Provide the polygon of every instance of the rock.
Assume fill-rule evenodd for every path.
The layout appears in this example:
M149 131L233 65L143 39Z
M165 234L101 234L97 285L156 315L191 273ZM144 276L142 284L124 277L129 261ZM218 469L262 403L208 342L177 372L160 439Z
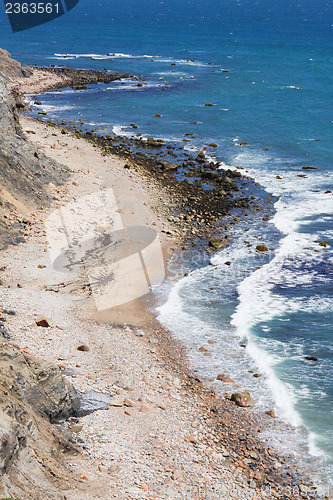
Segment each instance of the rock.
M118 407L123 407L124 405L124 401L122 400L111 400L109 404L109 406Z
M231 261L228 261L224 262L224 264L230 266L232 264Z
M217 144L213 143L209 143L208 146L211 147L215 147L213 148L217 147Z
M255 489L257 486L256 481L253 479L252 478L249 482L249 484L250 488L251 488Z
M186 435L185 438L185 440L189 441L190 443L195 444L197 443L197 439L193 436L189 435Z
M230 245L229 241L227 239L221 238L211 238L209 241L209 246L214 248L217 249L221 249L226 247Z
M162 117L162 115L160 114L155 114L154 117Z
M119 470L119 466L117 464L113 464L108 468L108 472L111 474L118 471Z
M130 125L133 129L137 129L138 127L133 123L130 124Z
M274 411L273 410L269 410L265 412L267 415L273 418L276 418L276 415Z
M46 266L42 264L40 264L37 266L39 269L43 269L47 267Z
M246 142L241 142L240 145L242 146L246 146L249 144Z
M207 103L205 105L206 107L210 107L215 106L215 104Z
M77 348L78 351L86 352L90 351L90 348L86 345L82 344L83 345L79 345Z
M231 400L235 402L237 406L244 407L253 407L255 403L249 392L243 392L239 393L233 393L231 397Z
M47 112L43 110L37 112L39 113L37 114L42 115L47 115Z
M303 166L302 169L305 170L317 170L317 167L305 166Z
M305 484L300 484L299 487L299 489L302 495L306 495L309 491L309 490L308 486L304 485Z
M281 180L282 178L279 174L278 176L277 174L276 179Z
M139 337L141 337L145 336L145 333L141 330L136 330L135 335Z
M97 410L107 410L112 400L111 396L93 391L87 391L87 392L79 394L79 404L75 411L75 416L80 417L87 415Z
M326 247L327 247L328 244L327 241L323 240L319 242L319 246Z
M318 361L318 359L316 357L308 355L309 356L306 356L303 358L309 361Z
M205 347L201 346L199 349L199 351L203 352L207 352L207 349Z
M255 373L254 372L253 377L258 378L262 377L261 376L261 374Z
M124 405L128 407L133 407L135 406L135 402L129 399L130 398L125 398L124 401Z
M260 252L267 252L268 250L268 249L264 244L260 244L256 246L256 250Z
M216 379L225 383L234 383L234 380L229 377L228 375L224 374L219 374L216 378Z
M183 479L184 477L183 471L179 469L175 469L172 474L172 479L175 480L179 479Z
M163 410L166 410L166 405L162 399L160 398L156 398L155 403L157 407Z
M223 486L222 486L216 491L217 495L217 498L223 498L227 496L227 491L225 487Z
M49 320L45 317L40 317L35 321L37 326L44 327L50 327L50 323Z
M175 386L177 389L181 389L182 385L181 387L181 382L179 378L177 376L173 381L174 388Z
M157 412L156 409L146 404L142 404L139 411L142 413L152 416L155 416Z

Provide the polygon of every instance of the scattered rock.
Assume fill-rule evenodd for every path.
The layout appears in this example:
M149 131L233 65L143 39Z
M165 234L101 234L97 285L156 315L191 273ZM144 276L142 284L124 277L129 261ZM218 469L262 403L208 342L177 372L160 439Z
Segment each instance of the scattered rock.
M124 401L122 400L111 400L111 403L110 401L109 406L118 407L123 407L124 405Z
M125 398L124 401L124 405L128 407L133 407L135 406L135 402L129 399L130 398Z
M216 378L216 379L225 383L234 383L234 380L229 377L228 375L224 374L219 374Z
M195 444L197 443L197 439L193 436L189 435L186 435L185 438L185 440L189 441L190 443Z
M183 479L184 477L183 471L179 469L175 469L172 474L172 479L175 480L179 479Z
M253 407L255 403L254 399L252 397L249 392L243 392L239 393L233 393L231 397L231 400L235 402L237 406L244 407Z
M155 416L157 412L156 409L146 404L142 404L139 411L142 413L153 416Z
M182 385L181 387L181 382L179 378L177 376L173 381L174 388L175 386L177 389L181 389Z
M45 317L40 317L36 319L36 325L42 327L50 327L50 323L48 319Z
M87 352L91 349L86 345L82 344L83 345L79 345L77 348L78 351Z
M113 464L108 468L108 472L111 474L118 471L119 470L119 466L117 464Z
M251 479L249 482L249 484L250 488L256 489L255 488L257 487L256 482L254 479Z

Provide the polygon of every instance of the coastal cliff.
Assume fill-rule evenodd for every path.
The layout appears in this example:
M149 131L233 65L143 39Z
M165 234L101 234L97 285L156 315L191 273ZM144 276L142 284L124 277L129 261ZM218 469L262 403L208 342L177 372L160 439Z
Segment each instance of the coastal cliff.
M11 78L29 76L29 71L22 68L20 64L10 58L7 51L0 50L0 249L10 244L17 244L22 241L21 232L25 225L25 221L22 215L32 209L48 205L49 199L44 187L47 183L52 182L57 186L66 176L65 168L45 156L42 152L25 140L19 122L16 107L16 102L8 87ZM22 217L16 217L19 211Z
M16 312L4 310L0 302L0 473L0 496L30 499L42 498L63 499L56 484L58 474L63 471L62 454L73 448L64 437L51 422L60 417L67 417L73 413L78 404L78 399L75 389L61 376L59 368L51 364L38 360L11 343L5 326L8 318ZM26 76L27 71L22 69L21 65L10 58L8 52L0 50L0 249L24 241L21 232L26 223L24 216L29 208L47 205L49 200L43 185L51 180L57 185L67 173L54 161L49 159L24 139L16 111L16 103L7 86L9 78Z

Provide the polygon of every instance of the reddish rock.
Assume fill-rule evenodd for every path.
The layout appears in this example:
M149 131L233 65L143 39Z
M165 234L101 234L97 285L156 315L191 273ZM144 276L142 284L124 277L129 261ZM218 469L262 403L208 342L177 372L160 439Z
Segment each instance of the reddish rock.
M50 327L50 323L48 319L45 317L38 317L36 321L36 325L42 327Z
M234 383L234 380L229 377L228 375L224 374L219 374L216 379L225 383Z

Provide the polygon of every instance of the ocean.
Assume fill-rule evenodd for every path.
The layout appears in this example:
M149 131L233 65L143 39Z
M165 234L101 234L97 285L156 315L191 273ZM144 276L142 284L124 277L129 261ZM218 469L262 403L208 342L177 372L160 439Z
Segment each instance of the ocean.
M172 264L179 273L192 268L191 273L175 282L167 282L157 289L159 321L188 346L190 364L210 380L222 371L242 387L252 391L258 409L273 410L290 428L266 437L310 470L327 492L332 483L333 453L332 409L333 405L333 303L332 299L333 229L332 158L333 128L332 106L333 100L333 3L328 1L211 0L201 3L194 0L173 0L158 2L129 0L118 5L114 2L81 0L75 9L55 21L20 33L12 34L3 9L0 13L1 46L24 64L65 64L77 68L105 69L132 74L125 81L94 85L79 91L68 89L50 92L38 97L43 105L33 107L32 114L43 108L53 120L82 120L101 133L134 134L130 124L135 122L139 133L161 139L188 151L199 151L206 147L206 154L221 162L221 168L236 168L255 179L265 191L269 220L241 222L233 227L232 245L216 254L209 265L180 253ZM222 392L232 390L232 386L215 381L213 386ZM264 243L270 250L264 256L255 250L257 243ZM203 356L197 347L205 345L213 356ZM137 86L136 74L141 77L142 86ZM208 147L213 141L218 147Z

